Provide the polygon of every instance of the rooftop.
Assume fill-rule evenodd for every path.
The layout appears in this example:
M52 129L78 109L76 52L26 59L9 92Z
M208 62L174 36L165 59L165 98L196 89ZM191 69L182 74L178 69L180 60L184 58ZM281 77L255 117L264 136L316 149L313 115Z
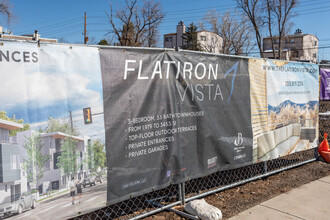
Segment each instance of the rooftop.
M21 129L23 128L23 124L21 124L14 122L2 119L0 119L0 128L2 128L8 130L12 130Z
M52 133L46 133L39 135L42 137L50 137L62 139L69 138L79 141L84 141L84 138L76 136L69 135L61 132L54 132Z

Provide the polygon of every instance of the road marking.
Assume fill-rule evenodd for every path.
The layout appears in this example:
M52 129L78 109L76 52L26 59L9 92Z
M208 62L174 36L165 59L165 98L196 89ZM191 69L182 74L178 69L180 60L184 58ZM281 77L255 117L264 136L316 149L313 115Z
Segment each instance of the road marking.
M24 218L29 215L33 213L33 211L31 210L29 210L25 212L20 215L16 218L14 219L19 219Z
M54 208L54 206L51 206L47 208L42 210L43 211L36 212L38 213L42 213Z
M67 207L72 205L72 202L71 202L65 205L60 207Z
M96 196L96 197L91 198L85 201L85 202L89 202L94 200L100 196Z

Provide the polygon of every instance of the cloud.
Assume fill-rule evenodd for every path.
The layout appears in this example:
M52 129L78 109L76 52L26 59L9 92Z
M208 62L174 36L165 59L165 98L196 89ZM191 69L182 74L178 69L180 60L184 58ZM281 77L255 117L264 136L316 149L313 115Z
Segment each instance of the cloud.
M1 70L0 105L3 110L9 111L13 114L24 116L26 121L35 122L36 118L40 122L47 116L44 114L55 114L56 108L64 113L56 112L56 116L67 113L68 110L74 110L84 107L102 105L102 86L100 64L98 52L97 48L77 47L69 48L69 46L53 45L43 45L39 48L35 45L34 47L14 43L3 49L14 50L27 50L39 53L39 63L16 63L14 62L2 63ZM42 115L42 117L37 117L37 115Z

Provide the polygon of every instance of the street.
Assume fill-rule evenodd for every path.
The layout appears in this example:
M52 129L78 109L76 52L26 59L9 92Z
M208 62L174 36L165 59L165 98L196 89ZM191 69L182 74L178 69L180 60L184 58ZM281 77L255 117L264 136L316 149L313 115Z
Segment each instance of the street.
M71 202L72 200L68 192L64 193L64 194L57 197L48 199L44 201L38 202L37 207L34 209L25 210L22 214L18 215L12 215L4 219L16 219L14 220L25 219L41 220L50 219L67 219L75 216L80 212L85 213L101 208L105 206L106 202L107 181L103 181L103 184L97 183L95 186L83 188L83 190L80 205L78 196L76 196L75 204L73 206Z

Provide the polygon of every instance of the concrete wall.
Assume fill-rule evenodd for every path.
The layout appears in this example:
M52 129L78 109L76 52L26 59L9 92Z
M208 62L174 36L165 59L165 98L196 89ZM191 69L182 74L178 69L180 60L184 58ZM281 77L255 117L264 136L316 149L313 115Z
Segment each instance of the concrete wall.
M0 144L0 159L1 157L0 166L0 183L4 183L13 181L20 180L20 165L19 150L19 146L16 144L2 144L4 143ZM15 159L16 169L12 169L12 160Z
M173 34L169 35L164 35L164 40L163 38L164 42L164 48L175 48L175 45L177 45L176 41L177 37L176 34ZM167 42L166 39L166 38L170 38L172 40Z
M282 51L281 55L282 59L286 59L294 61L301 60L310 60L316 64L317 59L318 49L318 39L313 35L307 34L297 35L291 35L286 37L282 39L281 44ZM272 51L271 38L263 38L263 51L268 51L266 50ZM274 57L272 52L263 53L265 58L272 58ZM277 52L279 45L278 39L274 39L275 42L274 47L275 47L276 55L277 57ZM316 41L316 46L315 44Z
M11 195L10 186L15 184L13 183L15 182L9 182L7 183L0 183L0 206L1 204L10 203L11 201Z
M198 41L201 45L203 50L209 52L217 53L221 53L222 49L223 42L223 38L220 36L212 32L206 31L202 31L197 33L197 37ZM201 39L205 38L205 41Z
M307 35L303 37L303 47L306 48L302 51L304 52L303 55L306 59L307 60L311 60L315 63L317 62L318 48L318 40L315 36L311 35ZM315 54L315 58L314 56L313 54Z

